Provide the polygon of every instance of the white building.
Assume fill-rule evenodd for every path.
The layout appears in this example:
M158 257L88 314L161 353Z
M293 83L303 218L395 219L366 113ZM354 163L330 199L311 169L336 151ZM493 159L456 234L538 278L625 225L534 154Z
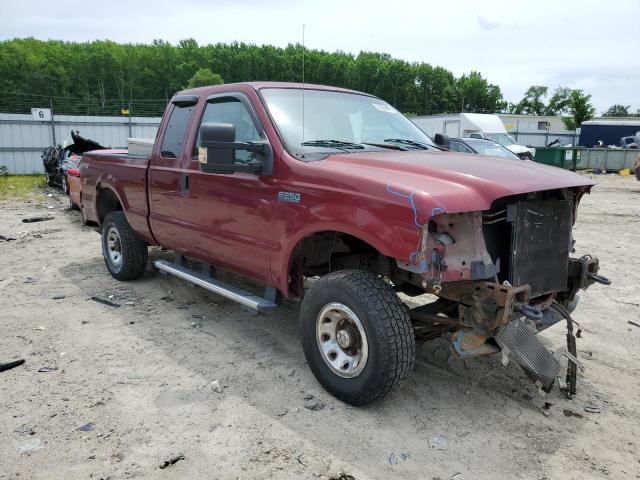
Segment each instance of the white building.
M509 134L514 137L518 144L536 147L545 146L557 140L563 145L576 145L579 135L579 131L571 131L567 130L560 116L547 116L504 114L497 114ZM467 136L462 125L457 119L465 115L457 114L442 114L414 117L410 119L432 137L436 133L445 133L451 136ZM477 116L477 114L464 114L466 115Z
M560 116L544 116L528 115L506 114L498 114L506 129L511 135L515 137L520 144L529 145L536 147L548 145L549 143L559 140L562 145L576 145L579 137L579 131L573 131L567 130Z

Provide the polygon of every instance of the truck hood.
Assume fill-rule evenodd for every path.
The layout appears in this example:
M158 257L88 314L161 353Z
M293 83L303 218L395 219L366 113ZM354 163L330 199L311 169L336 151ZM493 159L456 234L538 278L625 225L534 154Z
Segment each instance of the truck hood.
M338 154L332 155L317 163L326 177L327 182L378 201L383 198L400 203L411 201L413 206L425 216L430 212L447 213L488 210L494 201L503 197L531 192L576 187L581 191L589 190L594 183L582 176L569 171L528 161L506 159L495 157L447 152L373 152L369 153Z

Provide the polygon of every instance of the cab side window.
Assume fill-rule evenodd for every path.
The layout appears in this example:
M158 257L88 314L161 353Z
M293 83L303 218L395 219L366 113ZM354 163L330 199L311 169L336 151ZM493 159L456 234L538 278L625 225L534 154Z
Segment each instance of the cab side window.
M218 99L211 102L207 103L202 119L201 123L229 123L235 125L236 142L255 142L261 140L260 136L252 121L251 117L244 104L236 98L227 97ZM236 162L242 163L246 163L254 160L256 154L253 152L238 150L235 152ZM194 155L197 155L197 148L201 146L201 141L200 134L198 134Z
M164 136L161 147L161 156L165 158L179 158L183 153L186 134L189 123L194 106L182 107L174 105Z

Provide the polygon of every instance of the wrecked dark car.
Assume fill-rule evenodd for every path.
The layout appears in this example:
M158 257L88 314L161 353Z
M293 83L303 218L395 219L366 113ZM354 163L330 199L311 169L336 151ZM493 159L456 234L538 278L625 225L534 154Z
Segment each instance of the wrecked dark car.
M351 405L366 405L396 390L413 370L416 343L442 336L450 339L452 351L464 360L497 353L516 361L541 388L548 391L560 377L569 396L575 392L576 354L573 314L580 291L595 283L609 284L599 273L599 260L589 255L575 257L572 230L579 201L594 183L575 173L531 162L445 151L389 104L368 94L331 87L283 83L257 82L192 89L176 94L167 107L150 156L135 155L125 150L108 150L86 153L82 160L82 209L87 220L100 226L105 266L115 279L130 280L145 274L150 244L175 251L175 260L155 259L156 268L262 313L278 309L283 297L300 302L300 334L306 359L317 380L332 394ZM549 352L535 334L563 320L567 326L567 351ZM248 292L219 280L217 269L233 271L264 287L264 293ZM424 298L423 305L408 309L399 293ZM560 354L570 359L567 374L561 373Z
M52 187L55 186L61 187L65 194L69 194L68 170L77 168L82 155L86 152L93 150L99 150L107 148L92 140L81 137L78 132L71 131L72 143L64 147L57 145L48 147L44 150L42 155L43 163L47 179L47 185Z

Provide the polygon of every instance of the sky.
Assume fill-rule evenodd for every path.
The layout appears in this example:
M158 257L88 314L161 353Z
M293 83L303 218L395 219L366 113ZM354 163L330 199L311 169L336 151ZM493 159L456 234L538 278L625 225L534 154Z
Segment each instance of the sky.
M148 43L155 39L163 39L175 44L181 39L193 38L202 44L234 41L281 46L302 41L302 25L305 24L305 43L308 48L356 53L366 51L389 53L396 58L442 66L459 75L476 69L492 83L499 85L506 100L517 103L530 85L548 85L551 91L559 85L582 89L590 95L599 114L613 104L631 105L633 112L640 107L640 0L538 0L534 2L494 0L490 1L464 0L435 1L421 0L314 1L276 0L184 0L124 1L86 0L82 2L62 0L0 0L0 40L22 37L76 41L108 39L120 42Z

